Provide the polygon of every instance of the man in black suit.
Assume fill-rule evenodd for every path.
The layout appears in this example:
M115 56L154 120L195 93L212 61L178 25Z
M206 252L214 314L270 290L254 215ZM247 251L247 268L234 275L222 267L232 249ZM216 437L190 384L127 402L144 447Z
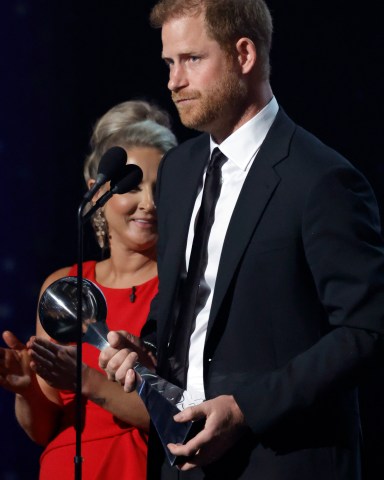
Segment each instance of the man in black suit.
M205 428L185 445L169 445L170 452L186 459L175 469L162 465L161 450L150 446L149 478L280 480L360 480L360 429L356 386L360 376L381 351L384 328L384 249L376 202L368 182L348 161L290 120L275 100L269 82L269 54L272 31L271 16L263 0L161 0L151 13L152 23L162 28L163 57L169 68L169 88L184 125L205 132L168 153L162 161L157 183L159 294L154 302L142 337L157 346L157 372L166 378L183 386L174 358L175 338L188 339L185 385L198 405L184 409L174 420L181 422L205 418ZM200 278L191 334L182 322L185 301L190 303L186 289L194 240L209 160L216 147L223 153L220 192ZM133 388L135 378L131 368L137 354L111 348L101 354L99 363L128 390ZM113 348L124 347L123 336L112 333L109 338Z

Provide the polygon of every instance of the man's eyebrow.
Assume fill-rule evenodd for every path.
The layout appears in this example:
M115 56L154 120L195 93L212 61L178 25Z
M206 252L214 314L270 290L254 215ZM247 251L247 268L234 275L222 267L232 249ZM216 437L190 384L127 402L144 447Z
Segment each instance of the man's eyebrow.
M172 61L172 57L171 56L167 56L162 53L161 55L161 59L165 62L167 63Z

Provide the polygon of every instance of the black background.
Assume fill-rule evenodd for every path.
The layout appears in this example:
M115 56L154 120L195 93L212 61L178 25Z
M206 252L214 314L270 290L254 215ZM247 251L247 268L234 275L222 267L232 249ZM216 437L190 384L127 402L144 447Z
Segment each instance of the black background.
M148 13L155 2L151 0L45 0L2 0L0 8L0 247L0 330L11 329L25 342L34 331L34 320L38 291L45 277L57 268L76 262L76 211L83 193L82 166L93 122L115 103L134 98L151 99L170 111L174 119L174 129L180 142L196 134L180 125L166 89L167 72L160 58L160 34L148 26ZM380 1L368 2L355 6L346 1L269 0L275 26L272 56L272 87L279 102L293 119L343 154L365 174L373 186L384 219L384 144L381 119L383 103L382 76L384 42ZM12 394L0 390L1 449L0 464L0 480L37 479L39 447L33 445L14 420ZM381 479L383 475L384 392L382 367L378 367L364 383L361 398L365 452L364 461L365 479ZM90 259L97 251L90 231L86 233L85 256Z

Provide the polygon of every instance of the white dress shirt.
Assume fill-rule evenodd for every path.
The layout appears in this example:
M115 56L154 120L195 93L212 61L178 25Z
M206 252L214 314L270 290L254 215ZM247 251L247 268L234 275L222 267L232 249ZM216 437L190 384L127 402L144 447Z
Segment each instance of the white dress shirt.
M178 407L182 409L191 404L201 403L205 398L203 378L203 354L208 322L219 263L225 237L232 214L244 182L252 164L275 118L279 108L275 97L255 116L218 145L211 138L210 145L211 154L215 147L219 147L222 152L228 159L222 167L222 185L220 195L216 205L215 214L215 220L212 227L208 243L208 261L206 269L201 280L200 287L205 292L203 304L199 306L200 310L196 319L196 325L191 337L189 356L189 365L187 377L187 391L185 400L186 402ZM202 194L202 188L196 199L190 223L186 252L186 265L188 265L192 246L196 216L201 204Z

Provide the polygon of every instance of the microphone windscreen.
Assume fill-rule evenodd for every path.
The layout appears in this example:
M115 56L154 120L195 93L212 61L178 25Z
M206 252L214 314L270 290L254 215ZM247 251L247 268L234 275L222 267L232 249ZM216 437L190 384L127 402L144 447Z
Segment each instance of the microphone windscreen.
M98 174L104 175L106 179L113 181L117 179L121 178L122 172L126 165L127 159L127 153L123 148L118 146L114 146L106 151L102 157L101 157L98 169Z
M129 164L124 167L125 172L124 177L115 184L112 189L116 192L114 193L122 194L126 193L135 188L142 182L143 173L140 167L134 164Z

